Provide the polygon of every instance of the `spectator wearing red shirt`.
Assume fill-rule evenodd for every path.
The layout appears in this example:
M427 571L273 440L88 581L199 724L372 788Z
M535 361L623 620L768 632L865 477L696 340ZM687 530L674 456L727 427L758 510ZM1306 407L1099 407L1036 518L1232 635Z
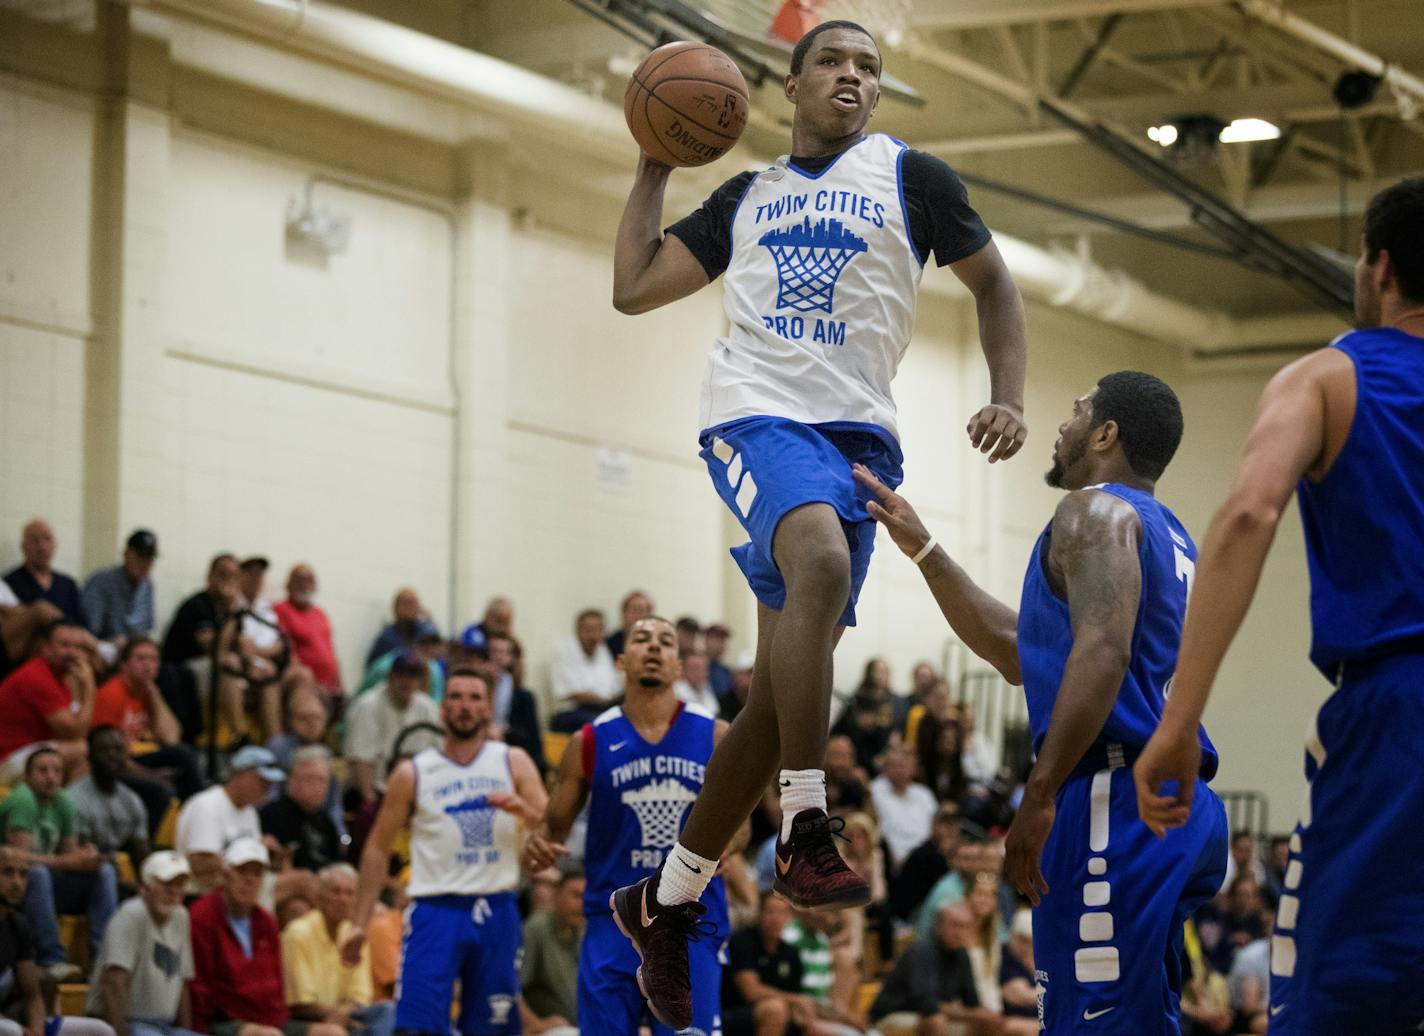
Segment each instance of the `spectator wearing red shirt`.
M297 659L311 671L316 682L328 696L339 698L343 693L341 675L333 644L330 622L324 610L314 602L317 586L316 574L308 564L297 564L291 569L287 584L287 599L274 606L280 628L290 640Z
M0 761L0 783L14 783L23 772L26 758L41 743L56 742L68 774L72 774L87 758L85 739L91 723L95 693L94 680L86 655L88 635L81 625L62 617L49 623L41 631L39 653L0 682Z
M132 763L120 778L143 797L154 826L161 822L170 792L182 800L201 790L196 757L192 747L183 743L180 725L157 684L160 662L159 645L150 637L140 635L127 639L120 653L120 671L97 689L93 710L93 725L114 725L123 735Z
M341 1026L290 1019L285 999L279 933L275 918L258 905L263 879L271 860L264 844L256 838L237 838L224 852L225 880L223 886L195 901L189 909L194 972L190 989L194 1027L213 1036L346 1036Z

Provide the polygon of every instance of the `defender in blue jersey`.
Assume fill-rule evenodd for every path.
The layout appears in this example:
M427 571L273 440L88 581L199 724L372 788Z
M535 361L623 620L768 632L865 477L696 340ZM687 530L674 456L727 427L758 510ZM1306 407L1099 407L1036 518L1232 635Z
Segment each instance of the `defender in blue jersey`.
M677 699L673 686L681 674L675 628L665 620L653 617L633 624L618 663L625 677L624 704L608 709L569 742L560 767L560 778L546 811L547 829L529 838L523 860L529 870L543 870L565 852L561 843L586 803L589 809L584 863L586 928L578 968L578 1029L586 1036L622 1036L637 1032L646 1014L639 955L620 929L609 900L617 889L636 884L656 871L675 842L690 806L701 789L707 764L726 724ZM687 964L694 1009L690 1028L680 1030L702 1036L721 1034L720 999L723 949L729 933L723 881L714 877L701 903L671 908L640 902L633 909L675 917L689 941ZM675 1029L654 1017L653 1034L669 1034Z
M980 589L931 537L909 504L860 467L855 475L876 494L867 509L918 564L944 614L965 645L1026 691L1036 760L1006 843L1005 877L1033 902L1034 953L1041 1022L1049 1035L1178 1036L1183 926L1188 916L1219 889L1225 874L1228 836L1224 807L1206 785L1217 769L1217 754L1201 728L1193 730L1201 762L1189 775L1195 802L1183 830L1159 841L1138 818L1129 767L1156 727L1174 668L1196 551L1180 521L1154 497L1154 487L1180 443L1183 425L1178 399L1167 385L1148 374L1118 371L1074 402L1072 418L1061 426L1048 484L1069 491L1031 552L1018 614Z
M1363 247L1355 275L1357 330L1282 370L1266 388L1230 497L1216 514L1206 539L1170 703L1137 768L1140 815L1158 831L1175 826L1196 807L1189 794L1161 787L1196 767L1198 745L1187 735L1200 718L1219 664L1245 616L1278 522L1294 490L1298 492L1311 579L1312 661L1337 688L1316 716L1306 747L1307 796L1294 834L1271 949L1270 1033L1274 1036L1387 1036L1424 1031L1424 778L1424 450L1424 179L1411 179L1380 192L1366 209Z

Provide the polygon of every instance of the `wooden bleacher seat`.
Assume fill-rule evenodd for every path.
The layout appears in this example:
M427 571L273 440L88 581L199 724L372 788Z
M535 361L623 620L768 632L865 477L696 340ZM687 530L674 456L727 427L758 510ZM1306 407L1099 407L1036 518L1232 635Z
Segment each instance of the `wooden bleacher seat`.
M571 735L549 731L542 734L542 746L545 760L550 767L557 769Z
M153 841L155 849L170 849L174 847L176 839L177 822L180 809L179 803L174 800L169 803L168 809L158 827Z
M87 1001L88 985L84 983L62 983L58 988L58 1007L60 1015L75 1017L84 1017L87 1013Z

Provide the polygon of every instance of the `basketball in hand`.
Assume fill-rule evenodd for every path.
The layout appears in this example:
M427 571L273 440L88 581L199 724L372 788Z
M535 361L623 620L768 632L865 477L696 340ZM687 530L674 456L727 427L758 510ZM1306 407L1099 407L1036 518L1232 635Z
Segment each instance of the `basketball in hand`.
M667 44L651 52L633 73L624 97L626 123L643 152L656 161L679 167L701 166L719 158L734 146L746 126L749 105L747 84L736 64L721 51L705 43L684 41Z

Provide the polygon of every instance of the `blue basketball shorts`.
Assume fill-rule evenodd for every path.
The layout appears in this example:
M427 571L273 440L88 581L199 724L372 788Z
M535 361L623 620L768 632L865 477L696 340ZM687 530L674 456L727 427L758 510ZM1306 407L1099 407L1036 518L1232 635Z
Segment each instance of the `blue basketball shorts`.
M837 511L850 553L853 585L839 624L855 626L855 605L867 573L875 542L876 528L865 509L870 493L852 477L851 464L862 463L892 489L903 480L901 449L891 434L877 426L852 422L811 425L776 417L750 417L704 431L700 436L701 453L718 494L744 527L750 541L730 551L759 602L780 611L786 600L786 585L772 555L773 536L781 519L794 508L813 503L826 503Z
M397 990L396 1029L445 1035L451 1032L450 1015L454 983L460 980L461 995L458 1031L466 1036L512 1036L521 1032L519 1008L522 928L514 892L479 896L441 896L417 898L408 909Z
M1307 791L1294 833L1272 944L1269 1032L1274 1036L1390 1036L1424 1030L1424 798L1424 654L1414 652L1347 666L1337 689L1320 708L1306 742Z
M650 1016L636 977L640 957L609 914L589 915L580 953L577 990L578 1026L581 1036L627 1036L638 1033L640 1024L650 1024L653 1036L671 1036L673 1031ZM700 937L688 944L689 964L693 997L693 1025L682 1032L687 1036L721 1036L720 998L725 944L722 938Z
M1189 822L1159 841L1139 819L1131 769L1123 763L1121 752L1109 750L1107 768L1071 777L1060 790L1054 827L1044 849L1041 868L1050 890L1033 911L1034 958L1044 1030L1050 1036L1178 1036L1183 932L1185 920L1216 893L1224 880L1229 840L1224 806L1203 780L1198 780Z

